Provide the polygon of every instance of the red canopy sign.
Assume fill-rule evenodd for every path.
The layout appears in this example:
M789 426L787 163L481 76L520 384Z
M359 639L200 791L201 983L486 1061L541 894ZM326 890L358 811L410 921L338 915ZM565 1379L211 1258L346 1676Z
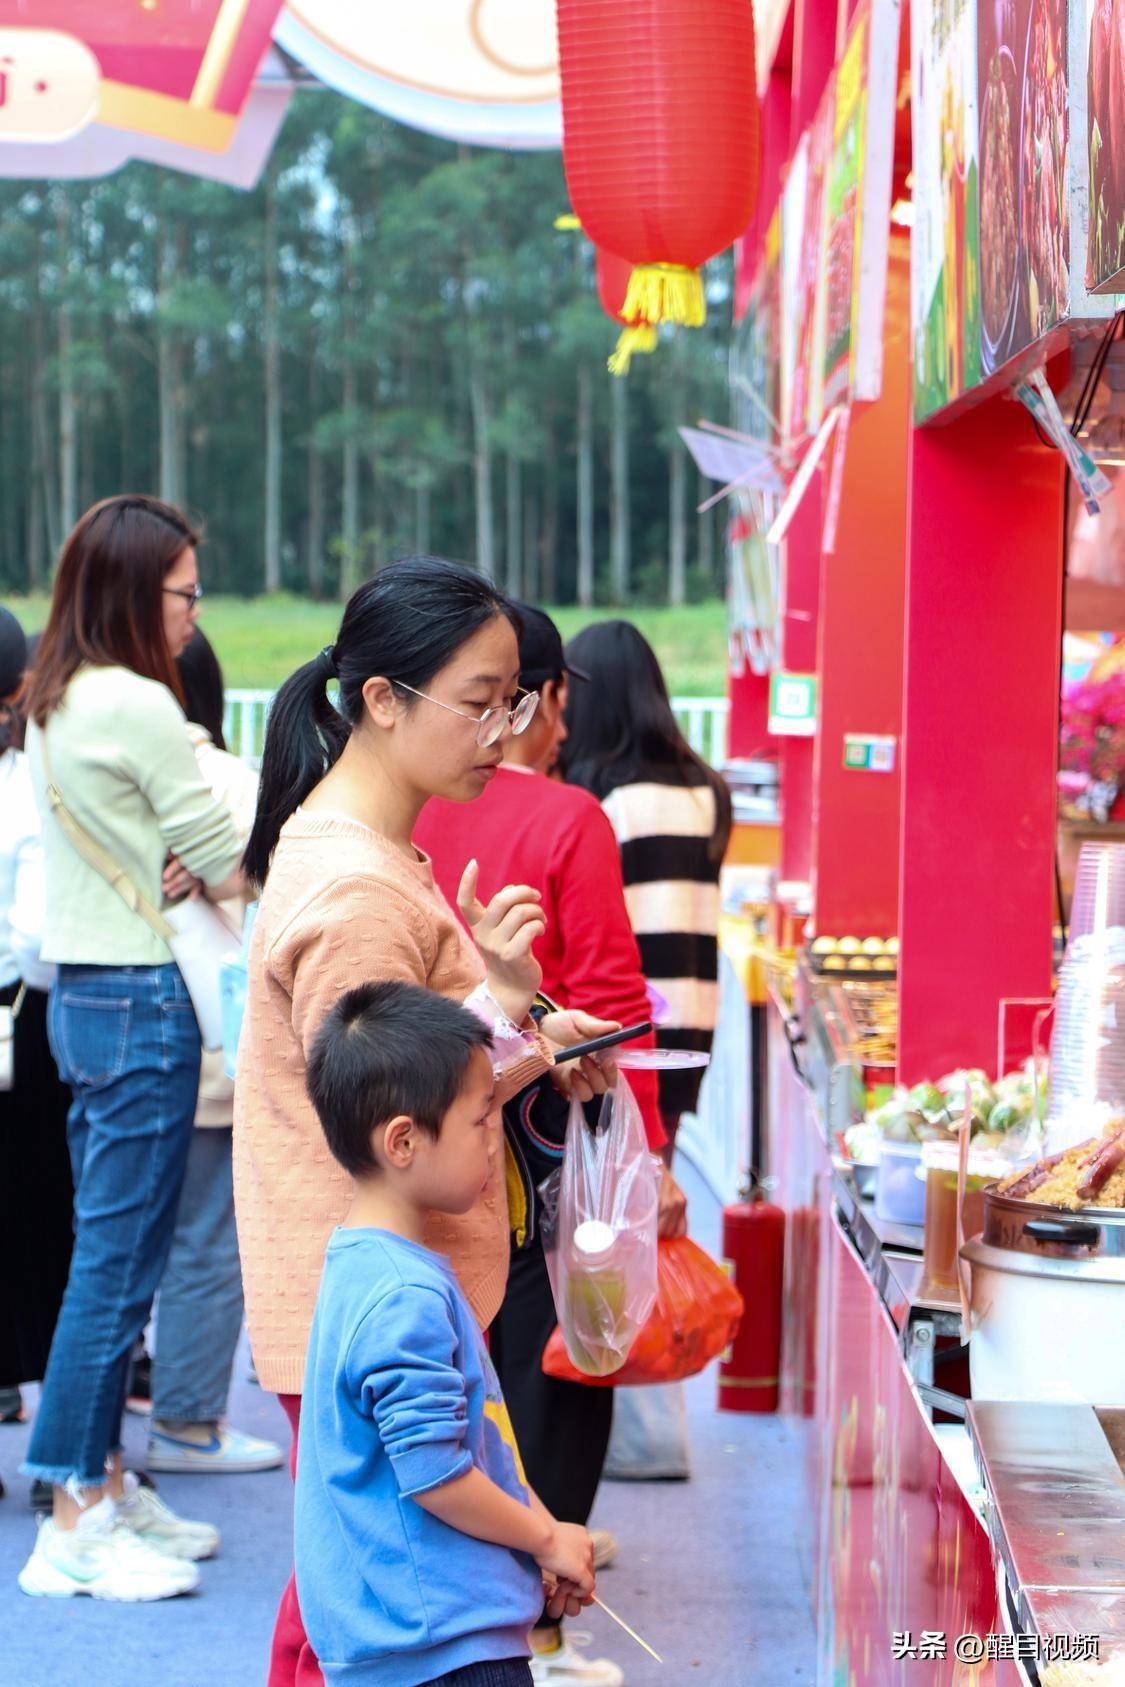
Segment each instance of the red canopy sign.
M270 37L282 0L0 0L0 139L58 139L92 121L217 152L227 149Z

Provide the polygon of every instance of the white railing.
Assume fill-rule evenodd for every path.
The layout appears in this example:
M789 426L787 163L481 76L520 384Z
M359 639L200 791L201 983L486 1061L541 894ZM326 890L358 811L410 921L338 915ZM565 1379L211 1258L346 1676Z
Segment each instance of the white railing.
M226 692L224 718L224 733L229 750L257 767L261 760L267 717L274 693L267 690L233 689ZM678 721L692 748L714 767L725 761L728 706L726 698L706 697L674 697L671 702Z
M672 707L682 731L693 749L713 767L720 767L726 759L727 747L728 700L724 697L672 697Z

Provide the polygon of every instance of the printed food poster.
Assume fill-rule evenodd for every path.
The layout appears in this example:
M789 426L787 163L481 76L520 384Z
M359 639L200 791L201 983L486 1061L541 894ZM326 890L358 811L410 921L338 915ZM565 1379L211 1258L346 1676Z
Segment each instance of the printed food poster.
M912 15L912 55L914 163L913 318L916 417L923 420L981 380L980 196L978 154L976 0L914 0Z
M1064 319L1070 308L1066 0L978 0L978 81L980 92L982 359L984 374L993 372Z
M991 372L1028 339L1027 289L1018 284L1026 257L1020 242L1020 146L1023 85L1022 56L1015 29L1015 7L1003 0L979 0L978 73L980 92L981 307L984 368Z
M744 373L747 382L759 400L745 419L745 432L772 442L776 432L770 420L781 415L781 212L777 208L767 229L763 256L752 290L746 316Z
M1093 291L1125 291L1125 0L1087 0L1087 139L1089 178L1089 221L1086 284Z
M830 406L850 391L858 300L858 257L864 162L867 97L866 61L870 12L864 7L856 15L837 70L833 142L827 177L827 253L825 384L825 403Z
M824 413L824 347L827 300L827 266L824 261L826 236L826 186L832 150L835 103L835 76L831 75L808 135L808 170L796 292L796 349L790 434L793 441L815 435Z
M1026 256L1026 284L1031 341L1039 339L1068 314L1070 290L1069 256L1067 0L1031 0L1026 41L1023 120L1020 157L1020 245Z
M782 294L780 359L781 435L786 441L804 430L795 421L795 398L798 333L798 285L808 183L808 134L806 130L795 149L783 190L781 206L781 284Z

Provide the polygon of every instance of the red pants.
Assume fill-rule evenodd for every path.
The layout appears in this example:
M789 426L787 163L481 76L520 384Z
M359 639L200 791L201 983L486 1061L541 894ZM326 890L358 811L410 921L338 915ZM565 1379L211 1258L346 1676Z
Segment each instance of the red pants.
M295 1576L291 1574L281 1599L272 1642L267 1687L323 1687L323 1677L317 1660L307 1639L298 1603ZM279 1401L287 1416L292 1430L290 1465L292 1476L296 1477L297 1443L301 1403L300 1395L278 1395Z

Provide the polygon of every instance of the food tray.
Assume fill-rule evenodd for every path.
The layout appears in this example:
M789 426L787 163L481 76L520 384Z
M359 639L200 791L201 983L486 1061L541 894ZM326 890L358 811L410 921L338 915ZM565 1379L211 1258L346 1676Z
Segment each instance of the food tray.
M897 958L892 956L871 957L857 956L842 956L837 953L823 954L813 954L809 952L808 959L810 969L817 976L832 982L852 982L865 984L893 982L897 977ZM866 961L867 965L857 967L850 963ZM826 964L845 961L844 967ZM877 959L882 963L877 970L872 961Z

